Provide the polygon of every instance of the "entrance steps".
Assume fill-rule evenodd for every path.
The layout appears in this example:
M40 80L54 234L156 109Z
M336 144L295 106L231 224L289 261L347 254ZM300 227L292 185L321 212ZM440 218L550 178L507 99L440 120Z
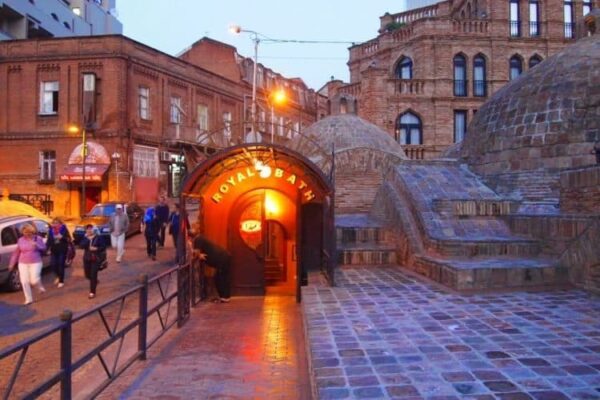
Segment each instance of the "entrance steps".
M382 226L365 214L344 214L336 217L336 244L338 252L337 259L339 265L371 265L392 264L396 263L396 249L391 231L383 228Z
M521 206L520 201L499 196L469 171L455 162L408 162L400 164L386 177L377 194L370 215L340 215L336 217L338 264L343 267L349 265L378 266L388 264L400 265L456 290L465 291L566 286L569 282L568 271L559 265L556 259L545 253L539 240L511 231L505 217L517 213Z

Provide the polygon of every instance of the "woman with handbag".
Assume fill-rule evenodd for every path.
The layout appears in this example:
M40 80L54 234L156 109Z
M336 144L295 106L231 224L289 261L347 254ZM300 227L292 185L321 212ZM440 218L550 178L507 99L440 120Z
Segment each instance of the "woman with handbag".
M89 299L93 299L96 295L96 290L98 282L98 272L106 259L106 245L103 239L99 237L92 224L87 224L85 235L81 241L80 246L84 251L83 260L85 276L90 282L90 291L88 297Z
M21 229L22 236L17 240L17 247L11 257L9 264L9 270L13 270L18 263L19 276L25 298L24 304L28 305L33 302L33 298L31 290L31 286L37 286L40 293L44 293L46 291L42 284L41 277L42 263L42 254L46 249L46 245L41 237L36 234L36 228L30 224L25 224Z
M69 242L71 241L71 237L65 224L58 218L53 218L51 225L51 229L49 230L47 243L51 254L51 261L56 277L54 282L58 288L62 288L64 285L65 269L66 260L69 249Z

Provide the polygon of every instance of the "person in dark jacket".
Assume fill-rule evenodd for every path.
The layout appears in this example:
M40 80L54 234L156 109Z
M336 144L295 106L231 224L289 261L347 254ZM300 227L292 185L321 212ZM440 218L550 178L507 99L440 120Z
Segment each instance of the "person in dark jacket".
M178 241L179 235L181 228L181 219L180 208L179 204L175 204L175 210L170 214L169 219L169 227L168 231L171 236L173 240L173 244L176 250L176 255L175 262L179 262L179 256ZM189 222L186 218L185 223L186 232L189 232L190 226Z
M143 232L146 240L147 250L147 255L153 259L151 260L156 260L156 249L158 237L160 230L160 225L159 221L156 216L154 208L150 207L146 210L141 226Z
M169 220L169 207L166 203L166 200L164 196L160 196L159 201L155 208L155 216L158 221L159 225L159 234L157 239L158 243L161 247L164 247L165 239L165 232L167 224Z
M226 303L230 301L230 280L229 276L230 272L231 256L227 250L210 241L199 233L193 240L193 248L199 251L200 259L205 261L209 265L216 269L215 284L220 298L219 301Z
M51 264L57 277L54 282L58 288L62 288L64 285L65 269L66 259L69 248L69 242L72 240L69 232L65 224L58 218L54 218L51 224L51 228L48 233L48 237L47 244L50 250L51 258Z
M86 232L79 245L84 251L83 260L85 276L90 282L90 291L88 297L89 299L93 299L96 295L96 290L98 282L98 272L101 266L106 260L106 243L98 235L93 225L89 224L86 227Z

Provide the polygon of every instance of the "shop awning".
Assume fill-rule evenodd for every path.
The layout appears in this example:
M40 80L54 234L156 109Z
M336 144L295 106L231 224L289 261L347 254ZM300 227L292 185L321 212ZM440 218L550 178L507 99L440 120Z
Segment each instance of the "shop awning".
M105 164L86 164L85 169L85 182L101 182L103 174L107 171L109 165ZM63 171L60 175L60 180L70 182L77 181L81 182L83 179L83 166L80 164L70 164L65 167Z

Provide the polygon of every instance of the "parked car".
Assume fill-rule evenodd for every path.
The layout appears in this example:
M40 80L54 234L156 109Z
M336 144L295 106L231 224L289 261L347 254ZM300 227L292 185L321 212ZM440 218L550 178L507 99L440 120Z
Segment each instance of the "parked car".
M85 226L90 223L98 230L98 234L105 240L107 245L110 245L109 219L116 211L116 206L121 203L124 207L124 210L129 219L129 227L126 233L126 238L141 231L141 224L143 216L143 209L135 203L111 202L97 203L87 214L83 216L75 227L73 233L73 238L76 245L82 239L85 233Z
M38 232L46 242L50 226L49 221L40 218L23 215L18 216L0 217L0 284L5 286L10 290L16 291L21 289L17 268L10 273L8 270L10 259L17 246L17 241L21 234L21 229L24 224L32 224L36 227ZM43 268L50 266L50 256L48 251L43 257Z

